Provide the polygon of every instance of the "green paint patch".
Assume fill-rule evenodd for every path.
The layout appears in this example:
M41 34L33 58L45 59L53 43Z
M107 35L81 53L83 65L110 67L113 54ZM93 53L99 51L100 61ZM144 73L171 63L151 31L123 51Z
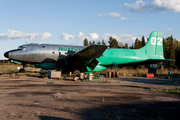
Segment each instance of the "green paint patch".
M164 93L178 94L180 94L180 88L166 89L152 89L152 87L149 91L157 92Z
M65 48L59 47L59 51L69 51L67 50L72 51L73 51L77 52L81 50L81 49L68 48L67 49Z
M18 61L12 60L10 58L10 62L18 64L22 65L21 64L23 63Z

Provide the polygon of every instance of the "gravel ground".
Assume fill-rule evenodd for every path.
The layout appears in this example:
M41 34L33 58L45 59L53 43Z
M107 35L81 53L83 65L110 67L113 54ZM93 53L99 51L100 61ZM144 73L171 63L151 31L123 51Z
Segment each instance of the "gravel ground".
M101 120L99 119L125 120L176 120L180 119L180 113L179 115L180 107L180 96L176 94L158 93L148 91L149 89L156 88L163 88L165 89L176 88L180 86L180 80L150 79L138 77L131 78L119 77L121 78L108 79L109 83L101 83L81 82L67 81L52 79L46 79L34 77L24 77L14 78L4 77L0 77L0 120L12 120L17 119L30 120L69 120L73 119L78 120Z

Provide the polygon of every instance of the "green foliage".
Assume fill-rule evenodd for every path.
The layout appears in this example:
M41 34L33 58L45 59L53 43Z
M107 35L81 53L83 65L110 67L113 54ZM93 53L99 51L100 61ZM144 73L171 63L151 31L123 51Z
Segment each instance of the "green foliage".
M139 43L138 37L137 39L136 37L134 49L139 49L140 48Z
M125 47L127 50L128 48L128 44L126 42Z
M97 43L97 45L100 45L101 44L99 40Z
M152 87L150 91L158 92L165 93L179 94L180 94L180 88L166 89L152 89Z
M180 67L180 61L179 63L180 59L180 47L178 47L175 52L175 56L176 54L175 59L176 60L175 64L179 69Z
M129 47L129 49L134 49L134 46L132 42L132 46Z
M144 47L143 46L141 41L140 40L138 41L139 47L140 48Z
M89 43L90 46L92 44L90 40Z
M83 45L86 46L90 45L88 43L88 42L87 38L85 38L84 41Z
M106 46L106 44L103 39L101 44L105 46Z
M167 59L171 59L175 60L175 47L174 47L176 43L175 44L172 36L170 37L169 37L165 39L163 39L163 43L164 57ZM169 62L164 62L164 67L171 69L172 68L176 68L175 63L176 62L171 62L167 61ZM177 47L176 50L178 49Z
M141 41L137 38L136 37L135 43L135 47L133 48L138 49L143 47L143 46Z
M92 44L95 44L95 41L93 41Z
M174 47L174 43L172 35L170 36L172 37L168 38L170 41L169 49L170 47L169 52L169 58L171 59L175 59L175 54ZM174 63L176 62L169 62L169 67L175 67Z
M142 47L146 44L145 42L145 39L143 35L141 41Z
M108 42L110 43L109 47L112 48L118 48L119 46L118 45L118 41L111 36L112 37L110 37Z

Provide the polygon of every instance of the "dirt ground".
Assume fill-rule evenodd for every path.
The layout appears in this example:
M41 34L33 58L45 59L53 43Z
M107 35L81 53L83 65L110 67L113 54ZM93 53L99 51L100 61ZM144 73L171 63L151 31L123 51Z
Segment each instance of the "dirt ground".
M149 89L158 88L173 88L180 87L180 80L155 79L139 78L135 77L127 78L124 77L108 79L109 83L99 83L83 82L67 81L51 79L46 79L35 77L24 77L14 78L4 77L0 77L0 120L12 120L16 119L31 120L69 120L73 119L78 120L99 120L104 119L111 120L176 120L180 119L180 96L176 94L161 93L157 93L148 91Z

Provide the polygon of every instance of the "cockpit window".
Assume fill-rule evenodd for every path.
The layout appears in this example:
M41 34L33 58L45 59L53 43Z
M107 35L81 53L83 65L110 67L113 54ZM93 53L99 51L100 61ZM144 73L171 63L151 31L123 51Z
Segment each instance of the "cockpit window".
M18 49L21 50L23 49L22 46L19 46Z
M18 50L25 50L26 46L20 46L19 45Z

